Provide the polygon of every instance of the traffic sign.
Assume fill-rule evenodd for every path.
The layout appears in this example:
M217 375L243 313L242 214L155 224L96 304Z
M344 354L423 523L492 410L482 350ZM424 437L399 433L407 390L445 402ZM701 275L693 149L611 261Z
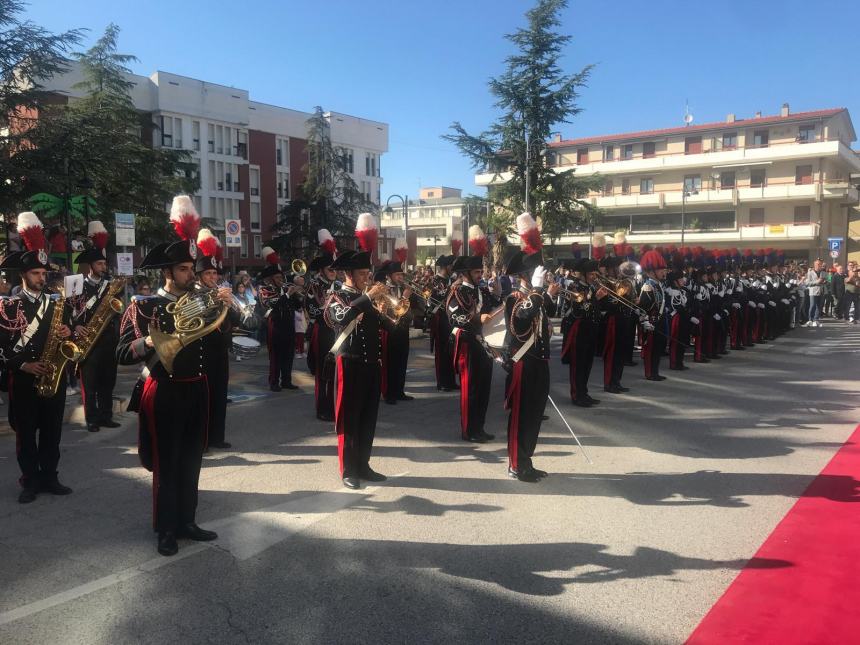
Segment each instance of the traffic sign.
M836 251L837 253L841 251L841 247L843 242L843 237L836 237L834 238L828 238L828 243L830 251Z
M830 257L834 259L836 259L839 257L840 253L838 250L831 250L830 253Z
M241 224L240 220L234 219L225 220L225 243L226 247L241 247Z
M125 247L132 247L136 246L135 241L135 215L130 213L115 213L115 245Z

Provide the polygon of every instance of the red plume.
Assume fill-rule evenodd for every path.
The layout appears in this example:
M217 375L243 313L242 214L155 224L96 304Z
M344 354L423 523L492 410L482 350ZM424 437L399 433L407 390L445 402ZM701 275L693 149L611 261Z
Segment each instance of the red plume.
M33 251L42 250L47 247L42 224L34 212L24 212L19 214L17 222L17 230L28 251Z
M212 257L216 256L216 252L218 245L218 239L207 229L202 229L199 233L197 237L196 243L199 249L205 256Z
M394 261L401 264L401 265L405 263L407 259L408 252L408 248L394 248Z
M599 260L604 258L605 254L605 246L592 246L592 259Z
M173 198L170 215L170 220L178 236L183 240L196 240L200 227L200 217L195 208L192 199L187 195L179 195Z
M452 238L451 241L452 255L459 256L463 243L462 239L456 238Z
M616 257L622 257L624 254L625 244L614 244L613 247L613 252Z
M355 232L361 250L375 255L377 249L378 233L378 227L375 219L371 213L363 213L359 215Z
M529 255L539 252L542 248L542 241L540 232L535 221L530 214L526 212L518 216L516 222L518 232L523 244L523 251Z
M333 256L336 255L336 243L330 232L326 229L320 229L318 232L318 241L322 252Z
M472 255L477 256L486 256L489 251L489 246L487 238L483 236L483 238L470 239L469 245Z

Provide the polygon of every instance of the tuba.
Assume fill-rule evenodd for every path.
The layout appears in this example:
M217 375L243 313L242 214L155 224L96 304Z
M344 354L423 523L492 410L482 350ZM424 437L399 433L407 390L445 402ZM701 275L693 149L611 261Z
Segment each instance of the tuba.
M227 315L229 309L217 296L217 289L200 289L183 294L177 301L167 304L165 309L174 319L174 330L171 334L163 332L156 327L150 328L150 336L160 361L169 374L173 374L173 367L176 356L186 346L218 329Z
M46 342L39 360L50 366L47 374L36 376L35 386L38 397L49 398L56 394L67 362L71 361L77 363L82 359L82 352L76 344L69 340L61 340L58 334L59 329L63 324L63 318L65 298L61 296L55 301L51 324Z

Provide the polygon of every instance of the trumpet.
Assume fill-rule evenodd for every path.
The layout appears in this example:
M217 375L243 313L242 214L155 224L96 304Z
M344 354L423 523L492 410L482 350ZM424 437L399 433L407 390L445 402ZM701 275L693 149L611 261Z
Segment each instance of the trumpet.
M304 260L298 258L293 260L290 265L291 272L297 275L305 275L307 272L307 266Z
M379 314L389 319L392 323L397 324L402 316L406 314L410 307L410 303L408 299L395 297L387 291L372 298L373 305ZM369 287L365 292L369 293Z
M425 302L427 307L432 309L442 304L441 301L437 300L433 297L433 290L428 286L422 286L410 279L404 279L405 284L415 293L421 297Z
M568 289L563 286L559 283L559 294L569 300L570 302L581 303L585 301L587 297L587 292L578 290Z

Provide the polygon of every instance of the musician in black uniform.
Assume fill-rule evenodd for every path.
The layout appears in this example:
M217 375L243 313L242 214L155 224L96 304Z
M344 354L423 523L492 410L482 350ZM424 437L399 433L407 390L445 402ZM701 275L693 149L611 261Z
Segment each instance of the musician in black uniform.
M495 436L485 432L484 427L492 380L493 361L484 344L481 325L489 319L491 310L500 303L496 299L478 286L483 273L483 256L458 257L459 263L452 268L461 272L462 282L452 289L446 304L449 319L453 328L453 360L460 378L461 435L463 440L479 443L490 441Z
M81 386L87 431L98 432L101 427L116 428L121 426L112 419L113 395L117 373L116 350L119 338L119 318L113 315L104 330L91 349L86 359L79 364ZM76 308L73 319L77 335L91 322L93 316L108 293L111 280L107 273L106 245L107 241L107 232L101 222L93 221L89 223L89 235L94 247L79 254L75 261L79 264L86 263L90 269L84 280L83 295L77 299L80 306Z
M335 340L334 331L324 322L325 305L330 295L342 286L336 279L337 275L335 270L331 268L334 259L332 255L322 254L311 261L308 271L317 271L317 274L311 281L305 297L305 306L311 326L308 354L308 365L315 378L315 403L316 415L319 420L334 421L334 370L326 369L325 358Z
M202 529L195 523L200 469L206 440L209 399L205 368L210 364L209 352L216 351L221 342L216 331L193 340L187 338L175 355L171 370L164 365L156 352L152 334L156 327L163 335L176 332L176 318L166 310L168 305L175 304L181 297L195 292L195 264L198 253L195 241L199 219L189 197L181 196L174 199L171 217L181 231L181 241L156 245L143 260L140 269L161 269L165 283L154 298L132 302L122 319L117 356L120 364L126 365L144 362L148 372L135 406L139 413L139 455L143 466L153 472L153 524L158 536L158 552L167 557L178 552L177 537L199 541L209 541L218 538L214 532ZM221 307L229 307L229 300L219 296ZM206 316L207 327L215 322Z
M341 253L331 266L336 270L345 270L343 287L333 292L327 302L324 314L324 321L337 335L332 351L335 356L336 384L335 425L338 437L339 470L345 487L359 489L361 479L377 483L387 478L369 466L375 432L380 394L380 339L382 331L394 329L391 321L374 307L374 299L382 297L387 293L384 284L376 283L365 292L369 282L371 265L369 253L348 250Z
M506 380L506 407L509 411L508 436L509 476L524 482L535 483L548 474L544 471L535 469L532 462L548 397L550 384L549 355L551 332L549 317L555 315L556 307L553 297L559 292L559 285L555 283L544 289L546 272L542 264L542 254L538 252L530 255L518 250L507 263L506 273L519 279L519 288L511 292L505 302L506 331L505 346L513 367Z
M621 382L625 361L625 353L621 350L624 346L624 334L627 328L625 324L628 317L629 307L614 296L610 295L602 301L605 326L603 349L604 368L603 375L604 391L617 394L627 392L630 388L622 387ZM614 281L618 289L623 284L618 278L617 270L624 260L620 257L609 257L604 260L603 264L606 270L606 277Z
M570 292L568 296L570 306L566 315L567 320L565 324L566 331L562 351L562 360L569 362L570 390L572 403L580 407L590 407L601 402L592 397L588 394L588 382L594 359L598 327L600 323L600 304L598 300L606 296L606 289L595 290L591 284L595 278L594 274L598 271L598 262L590 259L580 259L573 269L575 280L567 287Z
M665 296L667 300L667 305L669 320L669 345L670 369L680 371L690 369L684 365L684 356L685 348L689 344L690 330L690 308L689 293L686 287L686 277L682 267L676 267L666 275Z
M436 261L436 274L430 282L431 293L431 300L428 304L429 310L431 351L433 351L437 386L438 391L451 391L458 388L454 366L454 361L451 355L451 346L449 341L452 329L446 310L446 304L453 280L451 275L454 256L441 255Z
M44 291L50 266L41 223L34 213L21 213L18 218L18 231L29 250L10 254L4 261L3 269L15 269L21 272L22 288L16 297L0 299L0 355L8 380L8 417L10 426L16 434L16 454L21 473L19 503L31 503L40 491L58 495L69 495L73 490L59 482L57 470L60 456L59 448L66 396L66 378L64 369L55 393L48 397L38 396L36 389L37 378L50 372L49 365L41 359L49 335L56 333L61 340L71 337L71 309L65 302L60 324L55 329L51 329L55 311L59 301L51 299Z
M639 306L643 311L640 318L643 329L642 355L644 367L645 379L653 381L663 381L666 377L659 375L659 365L666 348L666 303L663 283L667 271L664 258L657 252L652 250L645 253L642 257L640 263L646 276L639 298Z
M265 312L268 330L269 382L271 391L278 392L283 389L292 390L299 389L292 382L292 369L295 352L295 312L303 307L303 296L300 288L293 285L287 286L284 274L280 266L271 262L258 276L264 283L259 290L260 300ZM269 257L274 253L269 246L263 249L263 255Z
M383 331L383 357L382 396L387 404L395 404L399 401L412 401L414 397L405 393L405 384L409 353L409 330L412 326L416 310L421 307L416 296L404 282L404 274L401 263L387 260L376 273L373 280L384 282L389 294L397 300L409 300L410 304L409 310L399 318L390 332Z
M226 287L219 287L219 275L222 265L218 257L220 244L215 236L207 229L201 229L197 239L198 250L195 271L200 288L206 290L216 290L220 299L230 303L227 315L220 328L210 335L206 352L204 370L209 391L207 447L222 449L228 449L233 446L225 440L229 372L229 354L232 343L232 330L244 322L242 316L232 304L231 290Z

